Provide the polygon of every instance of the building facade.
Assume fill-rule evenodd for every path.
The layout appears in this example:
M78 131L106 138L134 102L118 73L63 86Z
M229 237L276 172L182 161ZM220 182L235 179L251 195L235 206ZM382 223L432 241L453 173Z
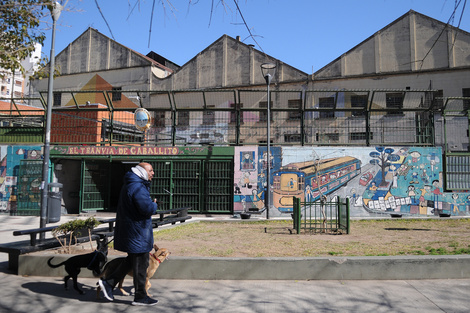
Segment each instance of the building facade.
M151 162L157 172L152 194L161 199L166 207L191 206L194 213L231 213L263 208L267 185L272 186L271 216L291 214L293 196L312 201L323 195L347 197L353 200L353 215L361 216L399 212L405 214L430 215L440 214L469 215L468 174L468 91L470 87L470 34L411 10L312 75L302 72L231 37L224 35L184 65L179 66L153 53L143 56L90 28L56 56L56 64L60 72L60 79L55 79L54 112L57 121L70 119L70 109L92 113L75 114L74 119L93 129L94 139L87 142L72 140L73 127L61 126L60 141L54 142L51 154L56 180L64 184L64 209L70 213L92 210L114 210L113 196L120 188L119 177L134 163L143 160ZM266 85L259 66L266 61L278 65L271 89L271 127L267 128L267 98ZM135 131L133 112L138 108L147 109L151 120L148 131ZM45 99L47 81L36 81L33 86L39 99ZM272 148L268 157L266 145L269 130ZM266 182L267 167L273 174Z

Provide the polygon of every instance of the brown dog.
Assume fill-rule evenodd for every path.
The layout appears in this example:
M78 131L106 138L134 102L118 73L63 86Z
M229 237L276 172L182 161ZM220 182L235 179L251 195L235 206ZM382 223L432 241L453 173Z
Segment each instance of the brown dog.
M149 293L149 289L151 286L149 279L154 275L160 264L164 261L169 258L170 252L165 248L160 248L154 243L154 253L150 252L149 262L149 266L147 270L146 284L145 288L148 295L151 296ZM113 272L121 263L125 261L126 257L119 257L121 258L116 258L107 263L104 268L100 277L101 278L105 279L108 274ZM123 284L124 278L119 282L118 287L123 295L130 295L123 288ZM100 298L100 293L101 289L98 284L97 291L97 298ZM133 276L133 271L131 270L128 274L129 276Z

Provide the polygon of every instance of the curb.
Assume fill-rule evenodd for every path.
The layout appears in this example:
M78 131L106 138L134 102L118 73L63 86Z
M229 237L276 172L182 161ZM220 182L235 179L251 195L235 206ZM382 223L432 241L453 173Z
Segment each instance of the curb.
M167 279L196 280L404 280L435 279L461 279L470 278L470 255L432 256L424 256L344 257L292 258L222 258L200 257L173 257L162 263L154 278ZM66 275L63 267L53 269L46 264L51 255L34 255L20 255L19 262L18 275L31 276L45 276L62 277ZM70 256L66 255L54 255L54 263L62 262ZM93 278L92 272L83 268L80 277Z

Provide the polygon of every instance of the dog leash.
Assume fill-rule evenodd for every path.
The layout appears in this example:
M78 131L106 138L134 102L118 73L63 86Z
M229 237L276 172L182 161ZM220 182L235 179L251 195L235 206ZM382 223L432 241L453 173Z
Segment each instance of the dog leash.
M101 251L96 250L95 249L94 254L92 259L87 266L87 269L92 270L92 265L95 261L96 257L97 259L98 254L101 254L106 258L105 254Z

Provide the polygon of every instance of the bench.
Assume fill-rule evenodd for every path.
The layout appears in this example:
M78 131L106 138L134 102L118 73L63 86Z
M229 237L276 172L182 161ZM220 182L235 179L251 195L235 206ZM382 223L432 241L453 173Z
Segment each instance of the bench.
M13 236L20 236L29 235L31 239L7 243L0 244L0 252L8 253L8 268L16 272L18 271L19 256L24 254L62 247L56 238L39 239L37 235L51 231L58 226L50 226L48 227L14 231ZM102 227L93 229L91 236L92 241L106 237L112 237L114 234L110 220L100 220L99 223L109 223L108 229ZM73 239L72 244L78 244L85 243L90 241L90 236L86 235L87 236L75 237ZM58 238L62 238L65 236L61 236Z
M152 223L154 228L158 228L160 226L167 224L175 224L178 222L183 223L187 220L192 218L192 216L188 215L188 210L192 208L188 207L184 207L182 208L178 208L166 210L157 210L156 214L160 214L158 218L152 218ZM171 215L166 215L166 214L170 214Z
M15 242L0 244L0 252L8 253L9 270L10 269L16 272L18 271L19 255L57 248L61 246L59 242L56 238L39 239L37 235L51 231L58 226L50 226L48 227L14 231L13 236L20 236L29 235L30 239ZM167 224L174 224L178 222L182 223L191 218L188 214L189 207L166 210L160 210L156 212L160 216L156 218L152 218L152 224L154 228ZM116 218L110 218L108 219L99 220L100 224L108 224L107 228L105 227L97 227L92 230L91 238L92 241L106 237L110 237L114 236L114 229ZM89 235L76 238L74 238L72 244L79 244L88 242L90 239Z
M160 226L168 224L175 224L178 222L183 223L187 220L191 219L193 216L188 215L188 211L192 207L186 207L182 208L178 208L166 210L157 210L156 215L160 216L152 218L152 222L153 228L157 228ZM101 223L108 223L109 225L108 227L110 232L114 230L114 224L117 218L112 218L104 220L100 220Z

